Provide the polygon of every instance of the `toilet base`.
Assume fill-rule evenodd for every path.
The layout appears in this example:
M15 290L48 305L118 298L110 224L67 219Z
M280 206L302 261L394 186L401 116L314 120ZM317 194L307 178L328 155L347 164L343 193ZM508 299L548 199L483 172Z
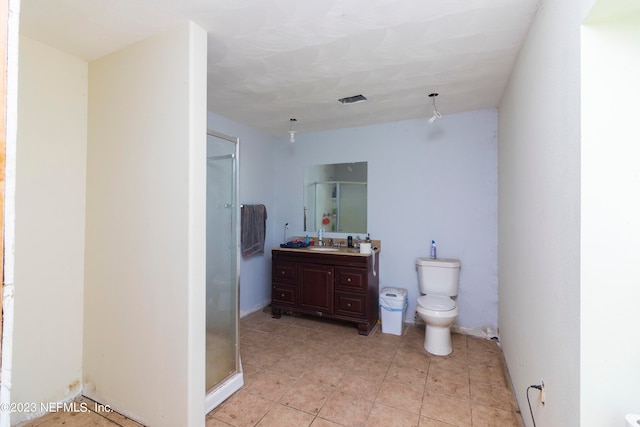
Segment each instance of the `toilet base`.
M452 344L450 327L445 327L431 326L427 324L425 328L425 337L424 346L425 350L431 354L438 356L445 356L452 353Z

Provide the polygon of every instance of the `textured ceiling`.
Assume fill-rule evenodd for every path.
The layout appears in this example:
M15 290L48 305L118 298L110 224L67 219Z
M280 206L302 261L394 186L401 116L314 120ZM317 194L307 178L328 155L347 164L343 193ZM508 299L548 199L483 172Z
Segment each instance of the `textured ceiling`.
M287 135L290 117L297 118L296 129L301 133L423 117L428 120L433 110L429 93L438 91L437 108L444 115L498 106L516 57L541 0L22 0L21 33L88 60L95 59L190 19L208 31L208 110L273 135ZM337 99L358 94L366 95L368 102L342 106Z

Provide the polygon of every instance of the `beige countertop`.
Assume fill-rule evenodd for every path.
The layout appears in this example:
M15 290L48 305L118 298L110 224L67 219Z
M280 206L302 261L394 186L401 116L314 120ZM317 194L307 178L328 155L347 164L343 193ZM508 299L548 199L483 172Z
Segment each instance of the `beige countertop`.
M372 254L363 254L359 252L359 249L353 248L348 248L346 245L346 239L334 238L334 244L342 244L342 246L324 246L310 245L305 248L286 248L276 247L271 249L274 250L296 252L300 252L322 254L347 255L352 256L368 256ZM379 253L381 249L381 240L372 240L372 253ZM329 239L325 239L325 243L329 241ZM304 240L303 238L299 238L297 239Z

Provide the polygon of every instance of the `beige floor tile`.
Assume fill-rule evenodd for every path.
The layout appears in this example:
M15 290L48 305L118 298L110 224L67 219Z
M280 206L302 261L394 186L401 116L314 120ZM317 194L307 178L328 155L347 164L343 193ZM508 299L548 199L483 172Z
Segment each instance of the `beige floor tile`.
M332 364L322 364L315 366L304 374L300 380L304 382L317 384L329 390L334 390L340 382L347 371L346 367L340 365L336 366Z
M280 399L279 403L283 405L291 407L315 415L320 412L323 406L324 406L333 392L319 384L313 383L298 382Z
M466 335L458 334L452 334L452 342L453 352L456 353L467 353L468 349L467 337Z
M416 386L412 386L408 384L385 380L382 384L376 398L376 402L381 404L405 411L417 414L420 414L422 404L424 389L423 387Z
M316 362L306 357L295 357L288 355L286 355L270 366L270 371L279 372L293 378L301 378L307 371L312 370Z
M414 340L409 340L403 339L397 349L397 351L412 351L423 354L428 357L431 357L431 354L427 352L424 346L424 337Z
M205 425L205 427L233 427L233 425L224 422L219 420L212 417L207 417Z
M451 427L452 425L453 424L446 423L436 420L425 417L420 417L419 426L420 427Z
M288 348L293 345L301 345L303 341L297 342L293 342L288 336L284 335L280 335L273 333L270 334L271 340L267 343L262 343L260 348L266 351L270 351L275 352L282 354L282 348Z
M432 357L430 365L430 371L436 371L457 372L468 376L469 364L468 357L457 357L447 356L445 357Z
M282 374L270 371L266 371L256 375L253 379L248 380L244 388L245 391L272 401L277 401L296 383L296 379L286 376Z
M311 425L311 427L342 427L342 425L333 422L319 417L316 417L316 418Z
M507 411L500 409L477 404L472 404L472 421L474 427L492 427L496 426L507 427L521 427L521 417L515 412L511 411Z
M497 343L493 340L489 340L476 337L469 336L467 340L467 346L470 351L478 352L479 351L486 351L496 353L501 353L501 350Z
M353 360L348 367L348 372L352 374L361 375L380 380L384 379L391 363L391 361L385 361L369 358L369 359L361 357L361 358Z
M329 420L344 426L363 426L374 403L374 402L349 394L337 392L330 397L328 401L320 412L319 417Z
M467 365L453 364L449 364L449 366L438 364L438 361L432 361L429 368L428 376L434 380L443 381L452 381L460 383L463 382L468 384L470 382L469 369Z
M314 419L315 416L302 411L281 405L277 405L267 413L257 425L257 427L305 427L310 425Z
M419 415L416 413L407 412L400 409L385 406L379 403L375 403L365 424L366 427L387 427L391 426L398 427L419 427Z
M355 332L357 333L357 329L353 323L347 322L343 322L326 319L318 319L316 329L316 330L331 334L334 336L339 337L341 336L347 339L353 338Z
M350 354L346 353L335 352L322 360L321 364L324 366L330 366L344 369L348 371L350 367L362 359L359 359Z
M427 391L439 394L443 394L457 398L466 400L470 400L470 384L468 379L463 379L461 380L456 377L447 378L447 374L432 374L430 373L427 379L426 387Z
M395 356L396 351L399 347L398 343L381 340L371 340L364 345L363 346L363 350L369 357L377 359L382 361L386 361L390 362Z
M244 346L249 345L262 347L270 345L272 339L272 334L263 331L255 330L249 330L241 339L240 345Z
M343 377L337 387L337 391L344 393L348 393L363 399L374 401L384 377L380 378L375 378L347 373Z
M408 349L400 346L397 350L392 362L400 365L409 366L422 369L428 369L430 364L431 356L424 349L420 350L416 350Z
M211 415L214 418L232 425L235 427L242 427L255 426L269 411L276 403L250 393L245 390L240 390L214 410Z
M289 328L293 325L290 323L282 322L278 319L270 319L270 320L259 324L255 326L254 330L272 334L277 335L286 335Z
M479 404L496 408L509 411L516 411L518 408L511 389L510 387L495 387L485 384L473 383L475 384L471 384L471 399L474 404Z
M294 326L301 327L314 330L318 328L318 323L322 320L314 317L302 316L292 316L291 319Z
M471 384L486 384L495 387L507 387L510 382L509 381L503 368L470 365L469 370L469 375Z
M266 369L275 364L283 355L280 351L270 350L257 347L248 347L248 348L241 350L242 363L252 365L260 369Z
M468 400L458 399L454 397L432 393L427 391L423 400L421 415L425 417L450 424L461 427L471 426L471 402Z
M409 366L405 366L392 363L387 372L386 379L415 386L425 387L427 378L427 370Z

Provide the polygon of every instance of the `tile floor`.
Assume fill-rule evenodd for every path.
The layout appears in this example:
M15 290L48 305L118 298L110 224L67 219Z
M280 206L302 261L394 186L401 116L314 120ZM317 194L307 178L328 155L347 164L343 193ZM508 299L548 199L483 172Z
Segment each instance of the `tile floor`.
M379 327L367 337L359 336L354 325L300 316L284 316L280 319L272 319L269 311L261 311L243 318L240 323L241 347L245 386L206 417L206 427L275 426L279 427L390 426L444 427L459 426L524 427L510 386L500 348L492 341L453 334L454 353L445 357L430 356L422 349L424 327L408 326L402 337L382 333ZM141 427L138 423L114 412L90 411L84 412L62 412L52 413L32 421L24 427L60 426ZM95 401L79 398L90 409L95 408Z
M453 334L454 353L445 357L430 356L423 348L424 327L408 326L402 337L382 333L379 327L367 337L359 336L354 325L301 316L284 316L280 319L272 319L268 310L244 317L240 323L241 350L245 381L245 386L207 416L207 427L236 426L320 427L343 426L418 426L423 427L478 426L523 427L523 423L510 386L500 348L493 341Z

